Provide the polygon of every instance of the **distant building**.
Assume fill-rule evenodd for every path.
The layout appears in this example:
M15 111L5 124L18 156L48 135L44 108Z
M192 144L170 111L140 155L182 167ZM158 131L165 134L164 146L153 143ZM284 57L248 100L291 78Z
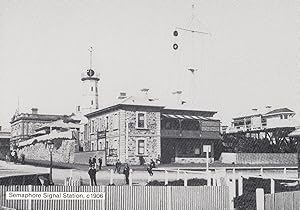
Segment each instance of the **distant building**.
M287 108L278 108L280 109L275 109L267 111L262 113L258 112L252 114L233 118L233 119L231 127L227 127L226 133L248 132L253 131L258 131L266 129L282 128L287 127L296 127L294 116L295 116L295 112Z
M93 112L86 114L88 119L87 132L87 141L85 147L85 151L105 151L105 156L108 164L113 164L118 158L123 162L138 165L143 158L147 163L152 159L161 159L161 163L167 163L174 162L183 163L192 162L197 163L205 161L205 155L203 151L203 145L211 145L211 151L210 156L213 161L214 149L214 142L220 139L220 120L211 119L216 112L184 109L184 105L180 108L168 108L150 99L131 97L124 98L123 92L122 100L115 104Z
M65 119L69 117L66 115L57 115L39 114L37 108L32 108L32 112L30 113L23 113L15 114L12 118L10 123L11 125L11 137L10 142L11 148L13 148L17 147L20 142L30 139L34 135L36 134L36 130L45 124L49 123L50 122L56 121L60 119Z
M5 159L5 157L8 153L9 155L10 147L10 136L11 134L9 130L7 129L3 129L1 125L0 128L0 159Z

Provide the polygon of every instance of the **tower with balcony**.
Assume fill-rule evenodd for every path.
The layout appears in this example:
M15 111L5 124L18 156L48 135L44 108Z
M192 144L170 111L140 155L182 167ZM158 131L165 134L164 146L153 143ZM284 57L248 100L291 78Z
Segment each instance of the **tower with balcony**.
M89 49L90 53L90 68L81 74L82 88L82 95L80 105L81 103L80 107L78 111L80 111L84 113L88 113L97 110L99 107L99 102L98 98L99 94L98 89L98 83L100 79L100 78L99 74L95 72L92 68L92 48Z

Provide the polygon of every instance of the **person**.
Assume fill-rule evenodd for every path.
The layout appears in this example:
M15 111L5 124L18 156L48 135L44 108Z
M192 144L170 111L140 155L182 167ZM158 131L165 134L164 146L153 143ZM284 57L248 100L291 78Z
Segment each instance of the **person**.
M17 163L18 161L18 156L16 150L14 153L14 162Z
M95 185L96 186L97 186L96 179L96 170L95 165L92 165L92 167L90 167L88 173L90 177L91 182L91 186Z
M130 169L128 164L126 163L125 165L124 172L123 172L125 176L126 183L128 186L129 182L129 179Z
M95 167L96 165L96 156L94 156L94 158L92 160L92 165L93 163Z
M25 164L25 154L21 154L21 164Z
M121 165L121 163L119 159L118 159L115 165L115 171L114 172L120 173Z
M102 158L100 158L98 159L99 165L99 170L101 170L102 164Z
M92 167L92 159L93 158L89 157L89 166Z
M147 168L147 170L150 176L153 176L153 170L152 172L151 162Z
M140 164L142 167L145 163L145 160L142 155L141 157L140 155L139 160Z
M151 168L155 168L156 167L155 164L154 160L152 159L151 158L150 166Z

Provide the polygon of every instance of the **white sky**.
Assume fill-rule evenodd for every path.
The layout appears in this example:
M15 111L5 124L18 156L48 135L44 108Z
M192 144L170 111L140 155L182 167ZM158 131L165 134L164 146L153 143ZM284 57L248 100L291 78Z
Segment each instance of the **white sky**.
M248 112L252 108L260 108L270 104L274 107L288 107L299 113L300 78L298 59L298 5L296 0L203 0L195 1L195 14L201 22L197 27L202 30L209 31L213 36L195 36L193 43L189 33L179 32L179 36L175 39L172 34L175 26L187 26L191 16L191 1L175 0L154 0L150 1L140 0L90 0L56 1L36 0L0 0L0 125L9 125L9 121L16 110L19 96L21 112L30 112L31 107L38 107L40 113L70 114L80 102L80 74L89 67L89 47L94 46L93 67L101 75L100 88L100 104L106 104L114 100L121 91L125 91L130 95L136 95L142 87L150 88L151 95L167 103L171 102L171 92L179 88L183 89L186 94L183 98L187 100L191 94L197 94L193 102L200 106L219 111L217 116L223 123L229 123L232 117ZM191 61L200 69L193 80L186 69ZM171 48L174 42L178 43L180 48L176 52ZM194 42L194 52L190 47Z

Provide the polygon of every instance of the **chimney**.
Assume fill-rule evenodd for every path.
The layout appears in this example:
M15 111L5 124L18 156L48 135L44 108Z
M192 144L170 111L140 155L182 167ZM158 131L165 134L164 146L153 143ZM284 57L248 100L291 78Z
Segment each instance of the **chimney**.
M79 106L76 107L76 112L79 113L81 109L81 107Z
M179 90L176 91L171 93L174 95L176 95L176 100L178 105L180 105L185 104L181 102L183 102L182 97L182 95L183 91Z
M38 108L33 108L31 109L32 113L33 114L38 114Z
M120 92L120 96L119 94L118 99L122 100L127 98L126 93L124 92Z
M149 89L148 88L144 88L142 89L141 90L141 91L144 95L147 100L148 98L148 93Z

